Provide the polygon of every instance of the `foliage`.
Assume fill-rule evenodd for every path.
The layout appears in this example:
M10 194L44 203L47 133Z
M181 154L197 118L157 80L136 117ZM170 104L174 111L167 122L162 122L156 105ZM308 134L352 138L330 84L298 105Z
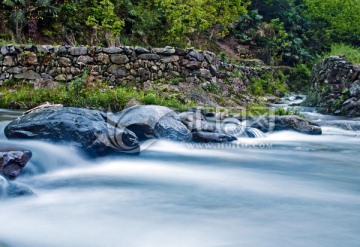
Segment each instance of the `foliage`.
M282 116L295 115L299 116L305 119L307 119L307 118L304 114L300 112L300 110L292 108L276 108L274 114L274 115L278 116Z
M87 25L92 27L96 32L94 35L98 35L106 38L109 42L114 41L121 31L124 25L124 21L115 15L114 11L114 7L113 3L108 0L103 0L99 1L94 2L100 2L90 9L90 14L87 19L86 22Z
M255 95L262 96L266 94L281 96L283 96L288 90L286 86L287 76L286 76L280 71L273 71L265 73L264 73L259 76L261 77L253 77L249 78L251 82L251 85L249 89L252 94Z
M189 0L155 0L155 2L163 12L165 16L165 22L167 29L167 35L164 37L166 41L176 45L183 44L187 44L188 40L191 35L195 35L202 31L206 30L210 31L209 40L214 36L223 36L228 32L228 28L238 17L246 12L247 1L239 0L218 1L214 0L199 0L195 1Z
M326 23L325 29L323 29L323 32L328 32L333 39L336 43L341 42L346 42L355 45L360 45L360 29L358 28L360 21L360 0L304 0L308 11L313 18Z
M246 43L252 41L255 36L257 35L257 31L260 29L262 21L263 21L263 16L259 14L257 9L255 9L240 17L232 30L236 37L242 42Z
M307 65L305 64L298 64L291 71L289 80L291 81L290 89L293 91L297 92L303 90L308 90L310 86L310 83L311 71Z
M5 15L9 20L7 23L12 30L18 42L25 40L24 35L24 30L27 26L27 33L28 37L32 38L36 38L39 34L38 32L39 22L45 22L49 18L56 18L58 11L58 9L56 5L56 1L46 0L29 1L19 0L3 0L0 4L0 9L4 9Z
M83 87L84 83L79 80L81 79L72 82L70 89L65 86L58 87L53 89L34 89L33 86L21 81L9 81L7 85L0 87L0 108L25 109L29 109L37 106L47 101L53 102L67 106L93 108L106 110L109 106L115 111L122 110L131 99L135 99L144 104L154 104L166 106L179 110L186 110L192 106L194 106L194 103L185 103L180 101L177 97L177 95L172 95L165 97L157 92L150 92L146 93L142 91L137 91L130 87L121 87L111 88L105 84L99 84L93 87Z
M328 42L329 40L321 29L321 24L311 18L303 5L301 0L258 0L251 3L249 14L241 17L238 21L233 32L237 37L251 45L256 45L263 48L267 51L267 62L284 63L291 65L310 61L314 58L310 54L315 55L322 52L327 47L324 43Z
M218 94L220 89L219 90L219 86L215 83L211 82L207 84L205 88L206 91L216 94Z

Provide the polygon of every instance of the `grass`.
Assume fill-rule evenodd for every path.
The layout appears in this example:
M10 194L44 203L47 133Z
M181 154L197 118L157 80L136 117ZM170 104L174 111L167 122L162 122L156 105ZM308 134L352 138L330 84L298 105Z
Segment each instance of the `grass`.
M70 107L81 107L106 110L110 107L114 111L118 111L123 109L129 101L134 99L143 104L151 104L167 106L176 110L183 111L195 105L193 102L187 103L181 101L176 94L165 96L158 92L153 91L145 93L144 91L137 91L130 87L126 87L124 86L112 88L105 84L101 84L91 87L82 87L75 83L70 84L68 87L63 85L53 89L34 89L32 85L21 81L19 82L11 82L13 84L0 87L0 108L17 109L30 109L46 102L50 102Z
M287 80L287 76L286 76L280 71L272 71L274 72L270 72L264 73L258 77L250 77L251 84L250 88L248 88L250 92L254 95L258 96L262 96L268 94L270 95L279 94L278 96L281 96L288 92L288 90L285 85L285 83Z
M288 108L278 108L276 109L275 110L275 114L273 115L280 116L295 115L301 117L305 119L307 119L305 115L301 113L298 109Z
M353 63L354 64L360 64L360 48L358 47L348 45L344 44L336 44L331 46L331 50L329 54L326 55L329 56L342 56L347 58L349 62Z

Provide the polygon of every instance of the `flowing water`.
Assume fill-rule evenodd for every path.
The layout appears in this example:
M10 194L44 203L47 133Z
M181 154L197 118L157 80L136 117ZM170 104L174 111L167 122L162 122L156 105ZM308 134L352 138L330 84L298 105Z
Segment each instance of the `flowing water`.
M0 142L16 144L33 150L33 158L16 182L30 188L37 195L0 200L0 246L17 247L208 247L248 247L311 246L358 247L360 239L360 132L351 128L341 128L336 124L326 123L323 136L310 136L292 132L269 133L266 137L254 139L244 138L231 145L194 145L158 141L136 157L131 156L111 157L94 160L87 160L70 147L31 141L8 142L3 135L3 129L9 120L20 113L2 110L0 114ZM350 121L350 127L359 123L359 119L345 119L333 118L312 112L307 112L316 122Z

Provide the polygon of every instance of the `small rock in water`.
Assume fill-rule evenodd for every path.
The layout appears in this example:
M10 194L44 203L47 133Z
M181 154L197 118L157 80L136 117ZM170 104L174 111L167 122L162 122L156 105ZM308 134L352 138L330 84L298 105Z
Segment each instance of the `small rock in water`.
M195 132L191 135L193 135L193 141L196 142L207 143L212 142L219 143L236 141L237 139L236 137L224 134L217 133L203 132Z
M14 179L18 177L25 166L32 156L32 152L18 147L9 147L1 145L0 146L0 174L1 174L7 178L12 179Z
M287 116L272 116L260 117L254 118L250 124L251 127L258 129L265 133L273 131L293 130L304 134L317 135L321 135L322 133L321 127L320 127L315 123L306 120L298 116L292 115Z

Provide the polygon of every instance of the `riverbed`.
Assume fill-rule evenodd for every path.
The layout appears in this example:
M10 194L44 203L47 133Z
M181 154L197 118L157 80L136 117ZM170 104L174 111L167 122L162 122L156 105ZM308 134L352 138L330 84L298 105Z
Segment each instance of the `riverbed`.
M326 123L321 136L310 136L288 131L269 133L264 138L250 139L245 137L230 145L194 145L161 141L156 141L138 156L120 156L88 160L70 146L64 146L34 141L9 141L4 138L3 130L8 121L22 113L0 109L0 143L16 144L33 151L33 157L16 182L30 188L36 195L0 200L0 247L15 247L195 247L271 247L286 246L337 247L341 246L352 247L360 245L360 131L356 129L360 119L349 119L326 116L315 112L311 109L301 109L314 121ZM340 121L350 128L337 124Z

